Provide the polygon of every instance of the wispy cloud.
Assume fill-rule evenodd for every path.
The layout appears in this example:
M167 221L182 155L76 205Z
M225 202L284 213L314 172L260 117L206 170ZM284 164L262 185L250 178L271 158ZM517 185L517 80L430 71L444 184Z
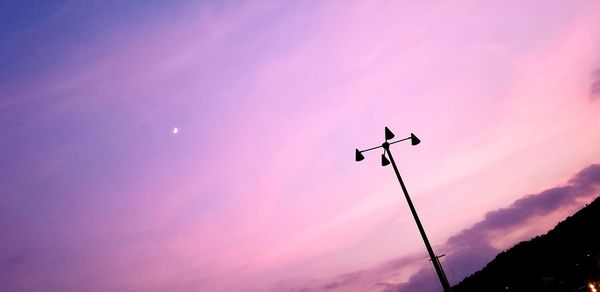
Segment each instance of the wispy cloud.
M0 232L2 236L0 263L0 290L153 290L260 291L279 280L321 278L361 269L336 279L311 282L310 289L360 291L392 289L427 264L426 256L412 254L421 247L417 237L404 239L405 230L415 231L410 218L393 217L401 206L393 174L377 165L377 154L358 166L347 153L354 147L370 146L382 136L377 130L388 124L400 136L414 130L425 142L410 151L410 158L401 161L419 206L429 206L423 217L434 221L426 227L444 240L490 211L516 200L525 188L541 190L563 176L595 161L600 143L597 107L589 107L588 96L598 28L596 3L550 3L542 10L533 3L479 5L475 3L447 1L427 6L418 1L329 2L261 1L167 3L160 1L113 3L98 1L15 5L0 0L0 54ZM491 257L499 245L480 245L480 255ZM571 135L579 137L569 143L549 143ZM402 258L396 262L368 269L392 257ZM431 195L441 189L452 191L443 197ZM506 218L496 218L495 225L510 225ZM173 126L180 129L178 136L171 133Z
M597 195L600 188L600 164L593 164L578 172L564 185L547 189L536 194L527 195L513 203L508 207L488 212L483 219L470 227L449 238L445 245L437 250L445 250L452 263L452 272L458 280L481 268L501 250L493 244L495 236L513 232L525 225L536 224L532 219L548 215L554 212L578 206L582 199L588 200L592 197ZM408 292L439 291L439 285L430 265L423 255L400 258L372 269L345 274L328 280L314 281L309 285L290 291L397 291ZM419 269L408 281L398 284L394 284L394 276L399 274L408 266ZM447 266L446 273L450 272Z
M508 233L520 228L529 223L531 219L549 214L555 211L572 206L578 203L580 198L595 196L600 186L600 164L593 164L580 171L568 181L566 185L548 189L536 194L528 195L514 202L508 207L489 212L485 216L483 220L449 238L444 248L452 259L452 266L457 277L461 279L480 268L501 250L493 246L494 235ZM413 276L408 283L403 284L398 287L398 291L435 291L438 287L431 285L437 282L428 266Z
M420 255L411 255L390 261L369 269L362 270L344 274L328 279L316 279L309 281L281 281L272 287L272 291L304 291L302 292L317 291L378 291L390 289L395 287L394 282L389 280L397 278L404 273L413 271L419 268L424 258Z

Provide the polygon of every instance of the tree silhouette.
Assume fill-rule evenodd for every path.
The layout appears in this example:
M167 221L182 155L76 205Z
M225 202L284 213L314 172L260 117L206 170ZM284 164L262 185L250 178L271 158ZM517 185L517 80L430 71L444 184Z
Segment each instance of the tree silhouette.
M599 266L600 258L600 198L596 198L593 202L560 223L548 233L520 243L506 251L499 254L481 270L466 278L453 288L453 292L478 291L588 291L586 290L579 290L590 282L600 281L600 270Z

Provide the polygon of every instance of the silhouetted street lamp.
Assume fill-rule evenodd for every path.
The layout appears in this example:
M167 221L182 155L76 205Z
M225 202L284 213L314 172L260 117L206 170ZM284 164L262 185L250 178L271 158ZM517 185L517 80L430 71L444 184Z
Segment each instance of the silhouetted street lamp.
M380 148L384 148L384 152L382 155L382 166L388 165L391 163L406 199L412 214L423 240L438 277L445 292L451 291L451 287L448 281L438 258L435 254L430 244L420 220L411 200L405 185L401 177L390 150L389 145L410 139L412 145L416 145L421 142L415 135L411 133L410 137L391 142L387 142L396 136L385 126L385 141L382 145L363 150L356 149L355 154L355 161L362 161L365 157L361 153Z

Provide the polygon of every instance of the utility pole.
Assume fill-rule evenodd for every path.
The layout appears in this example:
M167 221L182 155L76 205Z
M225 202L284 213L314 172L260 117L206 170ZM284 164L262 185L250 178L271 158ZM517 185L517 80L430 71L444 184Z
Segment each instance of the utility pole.
M438 258L435 254L426 234L418 215L406 188L390 150L390 145L393 144L410 139L412 145L416 145L420 143L420 141L413 133L410 137L391 142L387 141L393 139L395 135L385 126L385 142L380 146L374 147L361 151L356 148L355 155L355 160L360 161L364 159L362 153L368 151L380 148L384 148L384 154L382 154L382 166L385 166L391 163L397 178L399 182L408 204L411 212L415 221L433 265L440 282L445 292L451 292L451 287L444 272L441 264ZM389 160L386 158L386 153L389 158Z

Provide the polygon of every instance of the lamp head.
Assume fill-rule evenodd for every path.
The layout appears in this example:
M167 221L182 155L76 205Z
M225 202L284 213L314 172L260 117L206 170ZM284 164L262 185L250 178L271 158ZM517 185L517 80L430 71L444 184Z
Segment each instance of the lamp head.
M361 161L365 158L362 154L357 148L355 151L355 161Z
M395 136L391 130L390 131L388 127L385 127L385 138L386 140L390 140L394 138Z
M382 154L381 158L382 156L381 162L382 160L382 166L386 166L390 164L390 162L385 155L386 154Z
M414 145L418 145L421 142L419 138L417 138L412 132L410 137L411 139L411 143L414 147Z

